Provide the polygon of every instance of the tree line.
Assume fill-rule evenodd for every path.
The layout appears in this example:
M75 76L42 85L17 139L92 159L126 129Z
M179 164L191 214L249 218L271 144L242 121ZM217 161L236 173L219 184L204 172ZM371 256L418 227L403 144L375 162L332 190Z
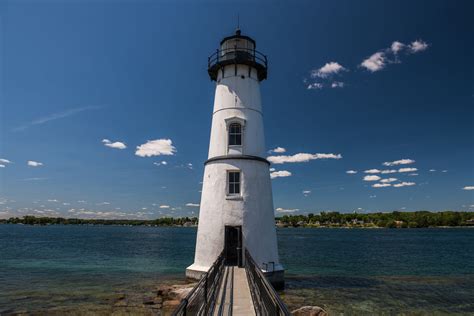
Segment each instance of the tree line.
M0 219L0 224L14 224L37 225L111 225L134 226L192 226L197 225L198 220L197 216L192 218L186 217L177 218L167 217L150 220L141 220L119 219L85 219L73 218L51 217L45 217L25 216L21 218L15 217L7 219Z
M453 226L474 226L474 212L458 212L454 211L434 212L425 211L409 212L403 212L396 211L388 213L379 212L377 213L355 213L321 212L320 214L296 215L285 215L281 217L276 217L276 224L281 227L376 227L399 228L413 228ZM25 216L23 217L14 217L7 219L0 219L0 224L50 225L111 225L134 226L196 226L198 223L198 217L183 217L177 218L167 217L150 220L114 219L86 219L54 217L45 217Z
M362 227L415 228L431 227L454 226L469 226L474 225L474 212L458 212L454 211L434 212L425 211L407 212L394 211L389 213L377 212L379 213L350 213L328 212L321 212L320 214L296 215L286 215L276 218L278 226L312 226L335 227L341 226L346 227Z

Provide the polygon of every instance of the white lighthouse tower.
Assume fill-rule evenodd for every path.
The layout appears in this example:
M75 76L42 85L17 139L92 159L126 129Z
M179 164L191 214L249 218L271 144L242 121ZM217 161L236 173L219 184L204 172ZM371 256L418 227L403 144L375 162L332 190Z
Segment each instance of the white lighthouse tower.
M271 182L269 168L270 163L264 158L266 153L264 139L263 116L260 89L260 82L267 78L267 57L256 50L256 43L252 38L242 35L239 29L236 34L222 39L219 49L208 59L208 72L211 80L216 81L216 85L208 159L205 164L195 256L194 263L186 269L186 276L193 278L198 278L209 269L220 253L224 250L226 264L242 266L244 259L243 250L247 249L255 261L270 278L271 282L278 286L283 284L283 267L279 264Z

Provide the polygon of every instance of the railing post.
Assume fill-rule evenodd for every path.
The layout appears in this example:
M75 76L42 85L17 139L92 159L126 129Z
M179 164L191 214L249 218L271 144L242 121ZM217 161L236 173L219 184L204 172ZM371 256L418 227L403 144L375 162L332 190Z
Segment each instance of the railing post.
M186 316L188 301L186 298L184 299L185 303L183 312L183 316Z
M208 277L206 274L205 278L206 277L204 285L204 296L206 307L207 309L208 299Z

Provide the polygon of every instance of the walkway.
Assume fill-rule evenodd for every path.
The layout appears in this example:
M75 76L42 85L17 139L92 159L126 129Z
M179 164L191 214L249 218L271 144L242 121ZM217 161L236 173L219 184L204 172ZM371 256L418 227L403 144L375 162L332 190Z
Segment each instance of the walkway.
M238 316L241 315L245 316L250 315L255 315L255 311L245 268L226 266L223 277L221 282L216 306L213 314L217 316L226 315L234 315Z

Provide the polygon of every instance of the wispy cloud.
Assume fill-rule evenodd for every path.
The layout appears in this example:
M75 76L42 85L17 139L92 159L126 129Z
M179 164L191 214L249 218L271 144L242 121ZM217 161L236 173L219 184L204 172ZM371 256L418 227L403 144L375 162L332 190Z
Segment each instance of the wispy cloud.
M348 174L357 174L357 171L355 170L349 170L345 172Z
M270 153L285 153L286 151L286 149L282 147L277 147L268 151Z
M389 178L385 179L381 179L380 182L383 183L389 183L394 182L398 180L397 178Z
M279 207L280 208L276 208L275 210L280 213L292 213L300 210L298 209L286 209Z
M349 70L337 62L332 61L327 63L321 67L316 69L311 70L310 76L315 82L310 83L307 85L307 89L322 89L323 87L340 88L344 88L344 82L339 81L335 81L335 76L343 72L347 71ZM304 79L304 83L308 83L309 79Z
M311 190L305 190L303 191L302 192L304 196L309 196L311 194Z
M362 62L361 65L363 67L371 72L376 72L383 69L385 67L386 63L386 58L384 53L382 52L376 52Z
M298 153L294 155L287 155L271 156L267 157L268 161L275 164L292 163L307 162L311 160L322 159L341 159L343 155L330 153L329 154L323 153L309 154L311 153Z
M314 78L318 77L321 78L326 78L332 75L337 74L341 72L347 70L343 66L336 62L329 62L320 68L312 70L311 73L311 77Z
M54 113L43 117L41 117L30 122L19 126L14 128L13 131L17 132L18 131L22 131L27 129L32 126L45 124L45 123L56 120L72 116L79 113L90 110L96 110L102 108L99 106L84 106L86 107L81 107L73 108L59 112Z
M384 162L383 165L386 166L393 166L400 165L411 164L415 163L415 160L411 159L402 159L398 160L389 162Z
M308 85L307 84L307 89L310 90L322 89L323 88L323 84L315 82L316 83L312 83Z
M144 144L137 146L135 154L141 157L147 157L165 155L173 155L177 152L176 148L172 144L172 139L158 139L154 140L148 141Z
M377 188L389 187L392 185L389 183L376 183L372 185L372 187Z
M365 181L377 181L381 179L382 178L376 175L369 175L367 176L366 176L362 179Z
M377 169L368 169L370 170L365 170L364 173L371 174L376 174L381 173L381 171Z
M413 182L401 182L403 183L398 183L393 185L393 187L397 187L398 189L398 187L413 186L417 184Z
M413 172L415 172L419 169L415 168L401 168L397 171L400 173Z
M28 162L27 160L27 165L31 167L38 167L43 166L43 163L35 161L29 160Z
M474 186L466 186L462 188L464 189L462 190L474 190Z
M197 203L188 203L184 206L191 207L198 207L201 205Z
M395 173L399 172L396 170L391 169L387 170L383 170L382 169L381 174L388 174Z
M108 139L103 139L102 142L105 146L116 149L126 149L127 147L125 143L117 141L115 142L113 142Z
M286 170L282 170L280 171L275 171L270 173L271 180L279 177L288 177L292 175L292 173Z
M165 165L169 164L165 161L160 161L162 162L153 162L153 164L157 166Z
M393 41L390 47L378 51L367 58L363 60L360 66L373 73L384 69L387 65L401 63L399 57L400 53L404 52L407 54L412 54L421 52L427 49L429 46L425 41L421 40L417 40L408 45L398 41Z
M411 52L414 53L420 52L425 50L427 49L429 45L425 42L422 40L415 40L417 41L413 41L409 46Z

